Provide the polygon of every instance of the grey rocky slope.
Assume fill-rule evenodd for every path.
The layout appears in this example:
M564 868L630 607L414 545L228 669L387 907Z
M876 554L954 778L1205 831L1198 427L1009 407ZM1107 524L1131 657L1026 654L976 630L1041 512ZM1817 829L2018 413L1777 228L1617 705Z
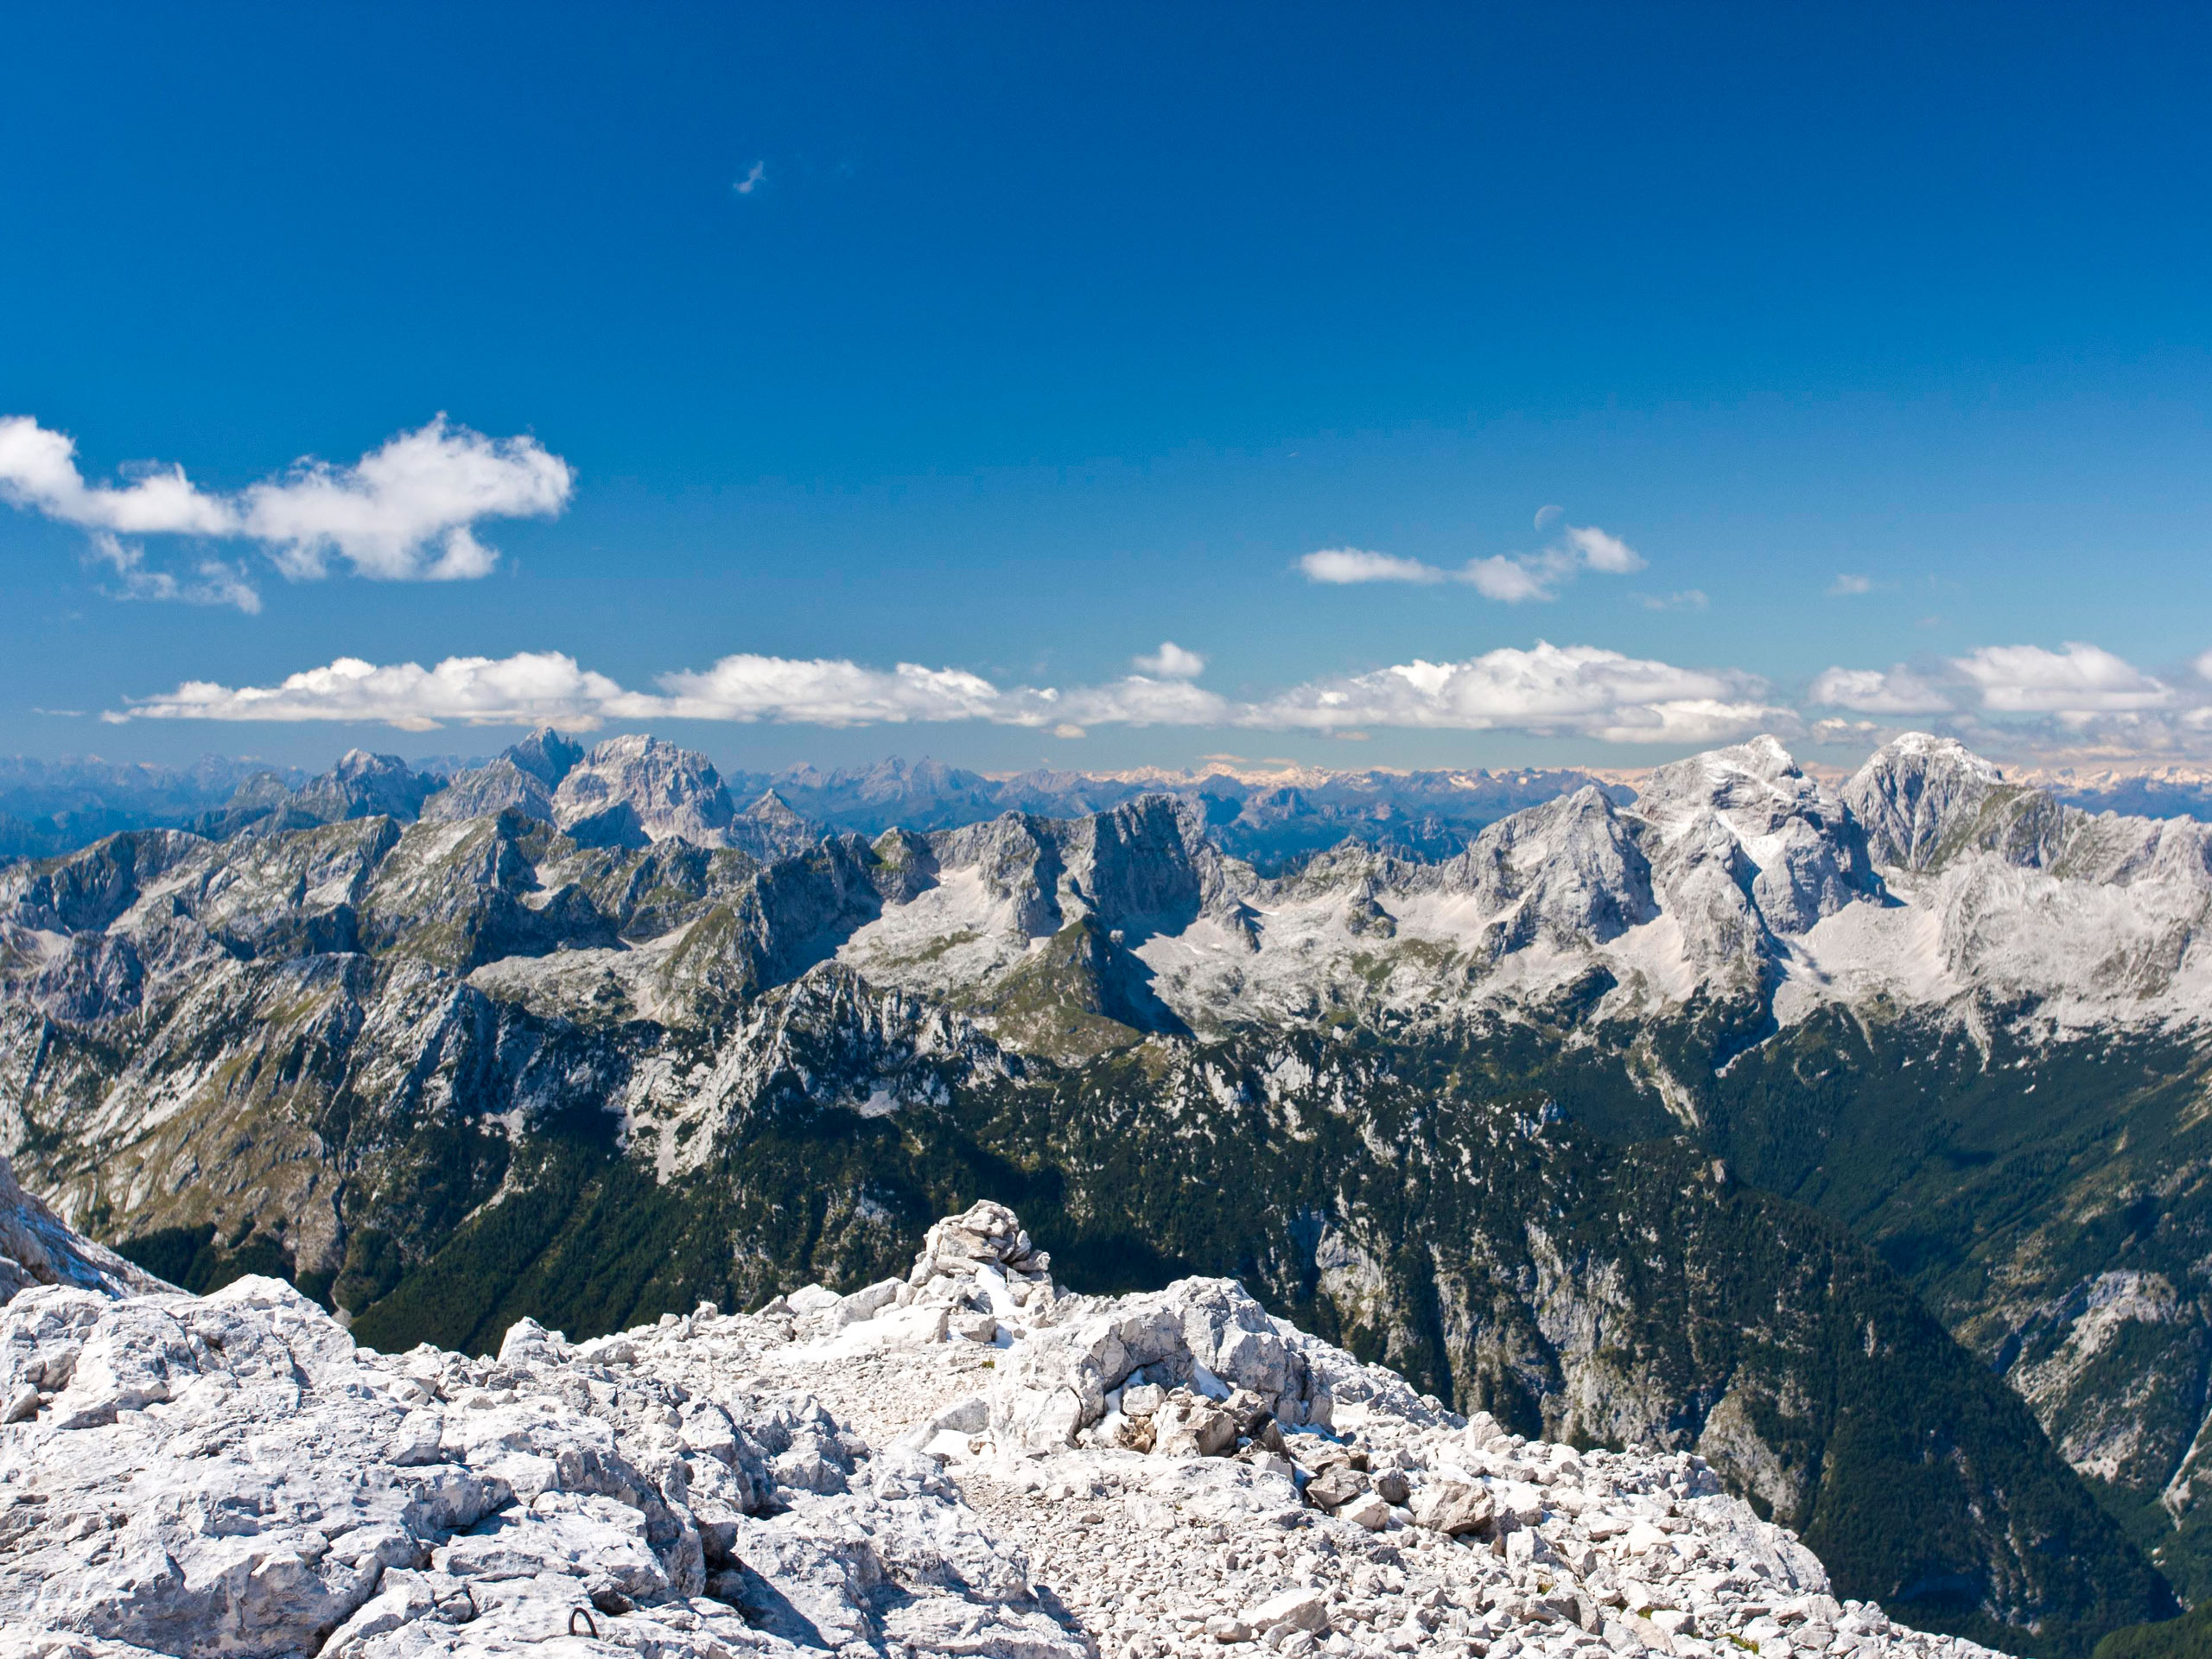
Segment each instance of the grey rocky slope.
M35 1197L21 1191L8 1160L0 1156L0 1302L35 1285L88 1290L108 1297L167 1291L173 1288L117 1254L76 1233ZM7 1395L5 1409L14 1411L22 1402Z
M518 1653L957 1655L995 1659L1216 1654L1980 1654L1983 1649L1894 1625L1877 1606L1835 1600L1812 1553L1727 1496L1697 1459L1528 1442L1479 1414L1471 1421L1266 1313L1231 1281L1185 1279L1153 1294L1112 1299L1062 1294L1010 1211L983 1204L933 1227L911 1273L844 1297L810 1285L747 1317L699 1311L583 1344L522 1320L492 1358L367 1351L286 1284L248 1277L207 1298L41 1286L0 1307L0 1362L14 1404L0 1439L0 1656L321 1655L334 1659Z
M1523 1430L1704 1447L1735 1488L1804 1529L1850 1582L1879 1594L1959 1584L1967 1621L2082 1633L2141 1591L2140 1562L2094 1534L2033 1427L1996 1410L1908 1310L1866 1338L1849 1307L1888 1308L1881 1273L1796 1212L1700 1177L1687 1149L1622 1160L1604 1141L1685 1135L1891 1244L1892 1197L1831 1201L1850 1124L1948 1056L2019 1123L2050 1102L2086 1033L2190 1047L2203 1009L2203 831L2080 814L2005 785L1953 744L1893 745L1840 791L1808 779L1770 740L1662 768L1632 806L1590 788L1502 819L1441 861L1344 847L1275 878L1224 854L1189 803L1154 796L1073 820L1015 815L935 833L832 837L790 859L649 834L652 811L726 836L710 767L623 739L524 775L602 822L611 808L575 775L617 779L637 826L589 846L521 810L407 824L378 815L223 842L149 832L0 874L0 1138L60 1211L193 1285L262 1263L382 1332L478 1345L531 1306L586 1332L707 1296L737 1306L788 1268L873 1275L958 1191L1037 1195L1101 1286L1230 1269L1332 1335ZM2192 1188L2171 1181L2202 1133L2177 1105L2173 1132L2122 1185L2052 1203L2082 1242L2060 1250L2047 1233L1973 1235L1917 1279L1953 1329L1997 1363L2092 1478L2111 1466L2189 1522L2192 1487L2172 1486L2205 1411ZM1899 1450L1852 1433L1851 1391L1942 1376L1928 1432L1962 1448L1915 1514L1860 1528L1853 1505L1897 1485ZM2033 1494L2110 1586L2119 1599L2058 1580L2019 1520ZM2116 1461L2113 1402L2153 1377L2165 1420ZM1979 1149L1936 1141L1924 1166L1970 1183ZM1803 1156L1793 1126L1834 1112L1834 1136ZM2144 1296L2076 1293L2133 1272ZM1916 1102L1913 1135L1944 1118Z

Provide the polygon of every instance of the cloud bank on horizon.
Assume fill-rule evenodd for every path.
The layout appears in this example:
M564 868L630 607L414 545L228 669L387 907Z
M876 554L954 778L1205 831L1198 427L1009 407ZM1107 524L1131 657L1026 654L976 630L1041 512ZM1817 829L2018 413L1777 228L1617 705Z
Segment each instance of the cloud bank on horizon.
M0 416L0 500L90 532L93 557L121 580L120 597L229 605L256 613L261 600L244 565L208 556L194 560L194 580L151 567L142 547L122 537L154 535L253 543L289 580L320 580L340 560L358 575L391 581L466 581L490 575L499 556L474 534L483 519L556 516L573 496L574 470L531 436L494 439L451 423L442 412L418 429L400 433L348 467L304 457L282 475L227 495L203 490L177 464L136 466L118 486L87 483L77 465L75 441L27 416Z
M1685 667L1601 648L1536 641L1530 648L1502 647L1453 663L1415 659L1360 674L1308 680L1256 698L1236 700L1196 683L1205 659L1171 641L1135 660L1139 671L1091 687L1002 686L967 670L899 663L887 671L842 658L798 659L742 652L656 677L654 690L632 690L559 651L445 658L431 667L343 658L261 687L188 680L166 694L128 701L104 720L379 723L413 732L459 725L540 725L587 732L613 721L664 720L852 727L969 722L1041 729L1071 739L1100 727L1243 728L1349 737L1380 728L1523 733L1630 745L1700 746L1766 732L1837 743L1878 738L1885 720L1936 721L1977 743L2031 750L2116 747L2153 753L2198 748L2212 731L2212 652L2192 664L2188 679L2167 683L2092 645L1994 646L1925 666L1823 670L1800 703L1780 699L1766 680L1739 670Z
M126 700L103 720L379 723L413 732L460 725L540 725L588 731L614 721L669 720L851 727L964 722L1047 730L1069 739L1103 727L1261 729L1354 738L1375 729L1515 733L1629 745L1700 746L1767 731L1838 743L1878 737L1887 721L1929 721L1993 748L2212 753L2212 651L2164 679L2092 643L1996 645L1884 669L1830 665L1792 698L1743 669L1688 667L1607 648L1537 641L1452 661L1409 660L1236 700L1200 684L1208 658L1172 640L1130 658L1133 672L1099 685L1005 687L965 669L731 653L706 666L658 673L650 691L626 687L558 651L380 664L347 655L263 686L187 679L166 694ZM92 557L123 584L118 596L260 608L247 566L204 551L185 575L149 563L134 536L250 542L287 579L316 581L340 564L365 578L448 582L488 575L499 557L475 533L484 519L557 516L573 498L574 469L531 436L493 439L439 416L342 467L312 459L231 494L203 489L178 465L126 467L122 483L88 483L77 464L74 440L27 416L0 417L0 499L90 533ZM1457 569L1352 546L1308 552L1295 566L1313 584L1462 584L1501 604L1548 601L1582 574L1631 575L1649 564L1623 537L1545 506L1535 523L1554 538L1542 551L1471 558ZM1692 589L1630 597L1645 609L1700 608L1707 596ZM1867 578L1841 575L1831 594L1866 594Z

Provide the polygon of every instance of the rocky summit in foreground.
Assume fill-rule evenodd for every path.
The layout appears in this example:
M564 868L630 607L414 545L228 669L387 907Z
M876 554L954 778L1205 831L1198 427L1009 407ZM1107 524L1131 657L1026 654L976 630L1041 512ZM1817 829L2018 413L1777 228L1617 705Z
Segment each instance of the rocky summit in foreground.
M1836 1602L1812 1553L1729 1496L1694 1456L1584 1452L1504 1433L1268 1315L1231 1280L1185 1278L1160 1292L1109 1299L1063 1293L1010 1211L987 1202L933 1227L911 1274L843 1297L812 1285L747 1316L699 1312L577 1345L524 1319L493 1358L368 1351L288 1284L251 1276L207 1297L37 1269L0 1313L0 1656L319 1655L335 1659L521 1653L957 1655L993 1659L1153 1659L1166 1654L1679 1655L1981 1654L1972 1643L1897 1627L1872 1605Z

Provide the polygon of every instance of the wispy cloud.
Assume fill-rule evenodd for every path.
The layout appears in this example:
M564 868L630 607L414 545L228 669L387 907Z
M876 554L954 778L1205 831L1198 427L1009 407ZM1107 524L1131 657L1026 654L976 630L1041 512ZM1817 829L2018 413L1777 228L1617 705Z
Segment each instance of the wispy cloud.
M1867 594L1872 591L1873 584L1871 578L1863 575L1839 573L1825 591L1830 596L1857 596Z
M752 194L763 185L766 177L766 161L755 161L751 165L744 177L733 184L734 194L743 196Z
M1703 610L1709 607L1709 597L1702 589L1688 588L1665 594L1640 593L1633 595L1634 601L1644 609L1653 611L1688 610Z
M1447 580L1446 572L1418 561L1355 548L1321 550L1305 555L1299 562L1300 569L1314 582L1335 585L1382 582L1434 583Z
M1474 558L1451 570L1409 558L1354 548L1323 550L1303 556L1298 566L1312 582L1335 585L1381 582L1432 584L1452 582L1471 586L1485 597L1504 604L1555 599L1560 585L1585 569L1607 574L1628 574L1645 568L1646 562L1623 540L1599 528L1567 525L1555 545L1535 554L1508 554ZM1538 515L1540 527L1550 508Z
M87 483L76 464L74 440L27 416L0 417L0 500L93 532L93 556L123 579L122 596L232 604L258 609L258 598L241 569L213 560L197 561L198 581L185 580L148 566L143 548L124 546L118 537L164 535L255 542L286 577L308 581L326 575L335 559L359 575L386 580L454 580L482 577L495 567L498 555L474 534L484 519L557 516L572 496L575 478L569 464L529 435L496 440L450 423L442 413L422 428L397 435L349 467L304 458L283 474L230 495L207 492L193 483L181 465L137 467L118 486Z
M193 604L232 607L250 614L259 613L262 598L240 566L213 558L202 559L195 565L196 580L181 580L173 573L146 568L143 547L124 543L111 531L95 530L91 537L90 561L112 569L120 584L112 592L115 597L130 600L172 601Z

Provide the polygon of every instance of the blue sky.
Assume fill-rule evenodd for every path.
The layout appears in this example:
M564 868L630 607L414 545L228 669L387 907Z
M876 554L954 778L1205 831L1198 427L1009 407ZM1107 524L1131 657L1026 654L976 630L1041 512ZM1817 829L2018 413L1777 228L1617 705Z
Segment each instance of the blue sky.
M979 766L1178 764L1223 752L1346 765L1643 764L1766 726L1808 754L1845 760L1898 725L1944 726L2009 754L2201 757L2212 746L2205 550L2212 531L2212 252L2201 87L2212 17L2188 8L1417 8L664 7L66 7L14 18L0 93L0 750L173 760L210 749L315 762L351 742L408 753L488 752L524 719L664 731L738 766L927 753ZM188 478L155 499L144 462Z

